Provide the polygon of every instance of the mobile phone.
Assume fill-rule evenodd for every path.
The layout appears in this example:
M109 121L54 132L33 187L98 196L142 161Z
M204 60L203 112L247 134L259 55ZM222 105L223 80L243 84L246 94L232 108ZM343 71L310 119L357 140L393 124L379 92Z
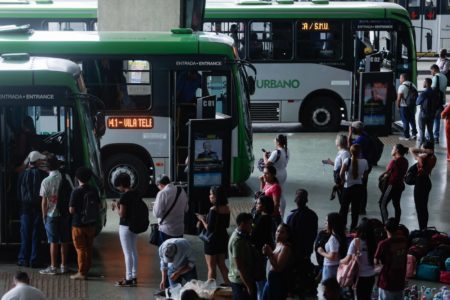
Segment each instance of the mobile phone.
M265 153L268 152L263 148L260 150Z

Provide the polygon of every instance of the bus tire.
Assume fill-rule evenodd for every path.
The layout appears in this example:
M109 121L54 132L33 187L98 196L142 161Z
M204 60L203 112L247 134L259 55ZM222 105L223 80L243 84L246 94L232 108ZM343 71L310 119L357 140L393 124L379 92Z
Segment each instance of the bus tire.
M327 96L322 96L317 98L311 99L306 105L306 109L304 113L303 118L304 123L309 130L323 132L338 131L340 126L341 118L341 112L336 100L331 97Z
M149 180L150 174L146 167L146 163L140 159L133 155L127 154L116 154L107 158L103 164L103 167L106 184L106 189L107 197L118 197L118 192L114 186L114 180L118 175L122 173L126 173L130 175L132 188L137 191L141 195L145 195L147 191L149 184Z

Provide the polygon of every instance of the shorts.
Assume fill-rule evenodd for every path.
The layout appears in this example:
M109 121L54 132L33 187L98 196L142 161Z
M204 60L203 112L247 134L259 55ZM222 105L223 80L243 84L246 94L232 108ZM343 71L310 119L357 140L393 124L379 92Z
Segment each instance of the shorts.
M47 232L48 243L66 243L71 242L71 226L69 218L59 217L47 217L45 224L46 234Z

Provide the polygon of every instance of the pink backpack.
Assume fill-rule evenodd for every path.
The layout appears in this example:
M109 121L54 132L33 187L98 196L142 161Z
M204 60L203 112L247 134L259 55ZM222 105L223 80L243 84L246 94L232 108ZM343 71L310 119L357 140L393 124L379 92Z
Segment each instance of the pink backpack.
M337 273L337 280L341 287L351 287L355 285L357 281L359 273L359 265L358 260L360 253L360 239L355 237L356 254L352 254L350 261L346 264L340 262Z
M406 274L406 278L414 278L416 275L417 261L416 257L410 254L408 254L407 257L407 265Z

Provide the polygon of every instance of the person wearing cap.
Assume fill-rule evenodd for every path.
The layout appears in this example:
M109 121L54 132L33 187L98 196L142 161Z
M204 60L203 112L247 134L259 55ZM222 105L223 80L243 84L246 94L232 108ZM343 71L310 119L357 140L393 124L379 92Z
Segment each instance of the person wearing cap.
M314 244L318 231L318 215L306 205L308 201L308 192L304 189L298 189L296 192L295 201L297 209L292 210L290 215L287 218L286 224L291 228L295 262L295 267L300 278L299 282L301 286L301 290L303 291L307 288L306 283L307 268L312 266L311 260L311 256L313 252Z
M177 283L181 283L183 279L187 282L193 279L197 279L197 275L193 250L191 245L185 238L172 238L164 241L159 248L159 253L161 272L161 278L160 289L162 290L168 287L167 282L167 277L171 288Z
M161 223L161 219L163 219L162 224L159 224L159 246L166 240L172 238L179 238L183 237L184 229L184 217L186 212L188 212L188 197L183 189L175 187L168 176L162 175L157 180L157 186L160 191L158 193L153 208L153 213L156 218L158 218L158 223Z
M352 122L349 128L348 139L348 149L354 144L360 145L360 158L365 159L369 162L368 158L369 158L369 154L371 150L371 143L370 138L367 133L364 129L364 124L360 121ZM360 214L364 215L366 214L367 198L367 189L368 177L372 169L372 165L369 163L367 173L367 177L363 178L363 182L364 188L362 200L360 204ZM353 139L353 134L359 135L356 139Z
M20 216L21 226L20 230L21 242L20 248L18 256L18 261L17 265L22 266L27 266L36 267L38 262L38 250L39 246L41 229L43 225L42 221L40 188L42 181L49 175L45 172L37 167L46 159L46 156L37 151L33 151L28 155L29 161L29 167L19 175L18 182L18 196L20 204Z

